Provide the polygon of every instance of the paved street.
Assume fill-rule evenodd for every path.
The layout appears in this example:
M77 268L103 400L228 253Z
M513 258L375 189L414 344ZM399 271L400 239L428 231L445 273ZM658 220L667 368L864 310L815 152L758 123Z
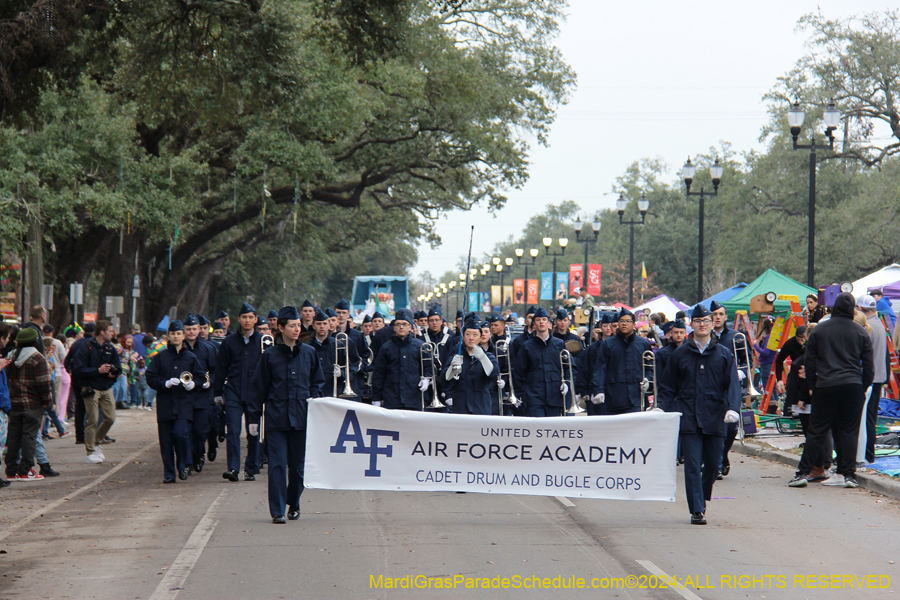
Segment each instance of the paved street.
M119 442L106 448L106 464L85 465L81 447L69 439L48 441L46 450L62 477L33 483L15 483L0 493L0 598L199 599L292 598L447 598L458 593L488 598L557 597L626 598L891 598L899 587L900 540L900 502L865 491L811 487L801 491L785 487L791 468L764 460L734 454L732 475L716 485L706 527L690 526L681 486L675 504L471 494L306 491L300 521L271 525L267 509L265 470L256 482L227 483L221 478L225 452L202 473L175 485L162 486L153 412L120 411L112 434ZM578 578L608 587L595 590L465 589L465 579L453 590L434 588L446 580L430 580L431 589L386 589L370 585L418 575L435 578L557 578ZM889 575L892 586L884 589L795 589L795 577ZM693 583L685 589L625 589L623 585L659 586L672 577ZM723 587L723 577L735 581L735 588Z

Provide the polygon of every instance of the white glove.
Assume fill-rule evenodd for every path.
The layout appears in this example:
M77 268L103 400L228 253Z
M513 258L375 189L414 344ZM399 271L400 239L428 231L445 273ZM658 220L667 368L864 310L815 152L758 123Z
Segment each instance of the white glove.
M448 406L452 407L453 403L453 399L451 398L447 398L445 402L446 406Z
M736 412L732 410L728 410L725 415L724 422L729 423L737 423L740 419L740 415Z
M645 378L640 382L640 387L641 391L646 393L649 389L650 388L650 384L649 379Z
M183 382L183 387L187 390L189 391L195 388L195 381L189 381L184 383Z
M650 412L664 412L663 409L662 409L658 407L655 407L651 409L650 408Z
M210 382L206 380L202 386L203 389L208 389L210 386Z
M249 424L248 429L249 435L254 437L258 436L259 432L259 425L257 424Z
M738 370L738 376L740 381L742 381L747 378L746 377L745 373L741 370Z
M445 374L445 379L449 381L451 379L458 379L462 371L463 359L463 355L455 355L451 360L450 367Z
M490 376L493 371L493 365L485 352L480 345L476 345L473 349L473 355L481 364L486 375Z
M505 388L506 384L505 380L504 380L501 378L499 378L497 383L498 389L502 390Z
M566 383L562 383L560 387L560 391L563 396L567 394L569 389L567 384Z
M337 365L334 366L333 376L336 378L341 378L342 374L341 368Z
M165 387L170 388L176 386L180 384L180 379L175 377L168 379L165 383Z
M427 390L431 382L430 378L425 377L421 377L419 385L419 389L423 392Z
M382 405L382 401L378 400L373 400L372 402L372 406L375 407L381 407Z
M603 393L599 393L591 397L591 402L596 405L597 404L601 404L605 403L605 394Z
M214 400L216 405L221 406L225 405L224 404L224 398L221 396L215 396Z

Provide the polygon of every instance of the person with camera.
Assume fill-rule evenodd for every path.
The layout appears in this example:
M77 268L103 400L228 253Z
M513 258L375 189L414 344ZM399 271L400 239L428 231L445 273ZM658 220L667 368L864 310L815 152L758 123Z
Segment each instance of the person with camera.
M115 404L112 388L121 372L121 367L117 351L111 342L115 335L115 331L111 321L97 321L94 337L81 346L74 360L74 370L82 387L79 391L84 401L86 420L84 431L84 441L87 463L95 464L102 463L104 459L103 451L98 445L114 441L106 436L116 419ZM98 426L98 414L101 410L103 415L103 422Z

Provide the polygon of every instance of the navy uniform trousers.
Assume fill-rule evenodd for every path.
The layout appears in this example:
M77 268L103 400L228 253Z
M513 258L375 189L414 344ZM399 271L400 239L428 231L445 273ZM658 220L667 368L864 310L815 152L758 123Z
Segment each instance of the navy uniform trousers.
M717 477L722 460L724 445L724 436L705 434L701 432L691 433L680 432L680 439L684 460L685 489L689 507L691 513L705 513L706 502L710 500L713 487Z
M192 432L192 450L193 458L192 462L196 464L204 460L206 442L210 432L210 416L212 409L209 405L202 407L194 407L193 411Z
M175 479L177 474L176 467L176 460L178 472L187 466L190 459L191 422L186 419L175 419L158 422L158 433L161 456L163 462L165 479Z
M268 454L268 500L271 517L286 515L286 506L299 508L300 497L303 490L303 481L306 439L306 429L271 429L267 427L265 432Z
M245 461L244 470L254 476L259 472L259 436L250 436L249 425L253 422L249 409L249 405L245 402L236 401L225 399L226 431L226 442L228 469L240 471L241 441L240 442L242 419L244 422L247 441L247 455Z

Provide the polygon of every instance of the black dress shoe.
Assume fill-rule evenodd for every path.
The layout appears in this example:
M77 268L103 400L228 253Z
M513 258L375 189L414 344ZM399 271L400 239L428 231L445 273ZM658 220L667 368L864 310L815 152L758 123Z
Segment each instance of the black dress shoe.
M188 477L190 473L190 469L189 467L185 467L179 471L178 476L181 480L186 480Z
M195 472L199 473L202 471L203 467L203 463L199 462L198 462L193 465Z
M300 516L300 511L299 507L290 507L289 510L288 515L288 519L291 520L298 520Z
M248 473L250 472L245 471L244 478L245 481L255 481L255 475Z
M0 479L0 489L7 487L11 485L9 481L4 479Z
M284 515L280 515L272 518L272 522L275 524L285 524L286 520Z
M207 453L207 457L210 462L214 462L217 456L217 449L215 448L210 448Z
M223 473L222 477L233 482L237 482L239 479L239 475L237 470L228 470Z
M219 434L217 438L219 443L224 443L226 439L226 436L222 434Z
M722 467L721 474L723 476L728 476L730 472L730 464L726 464Z
M172 484L176 483L176 480L173 478L166 478L163 480L163 484Z
M691 513L691 525L706 525L707 523L704 513L700 512L696 513Z
M718 481L723 479L723 474L721 470L717 472L716 480Z

